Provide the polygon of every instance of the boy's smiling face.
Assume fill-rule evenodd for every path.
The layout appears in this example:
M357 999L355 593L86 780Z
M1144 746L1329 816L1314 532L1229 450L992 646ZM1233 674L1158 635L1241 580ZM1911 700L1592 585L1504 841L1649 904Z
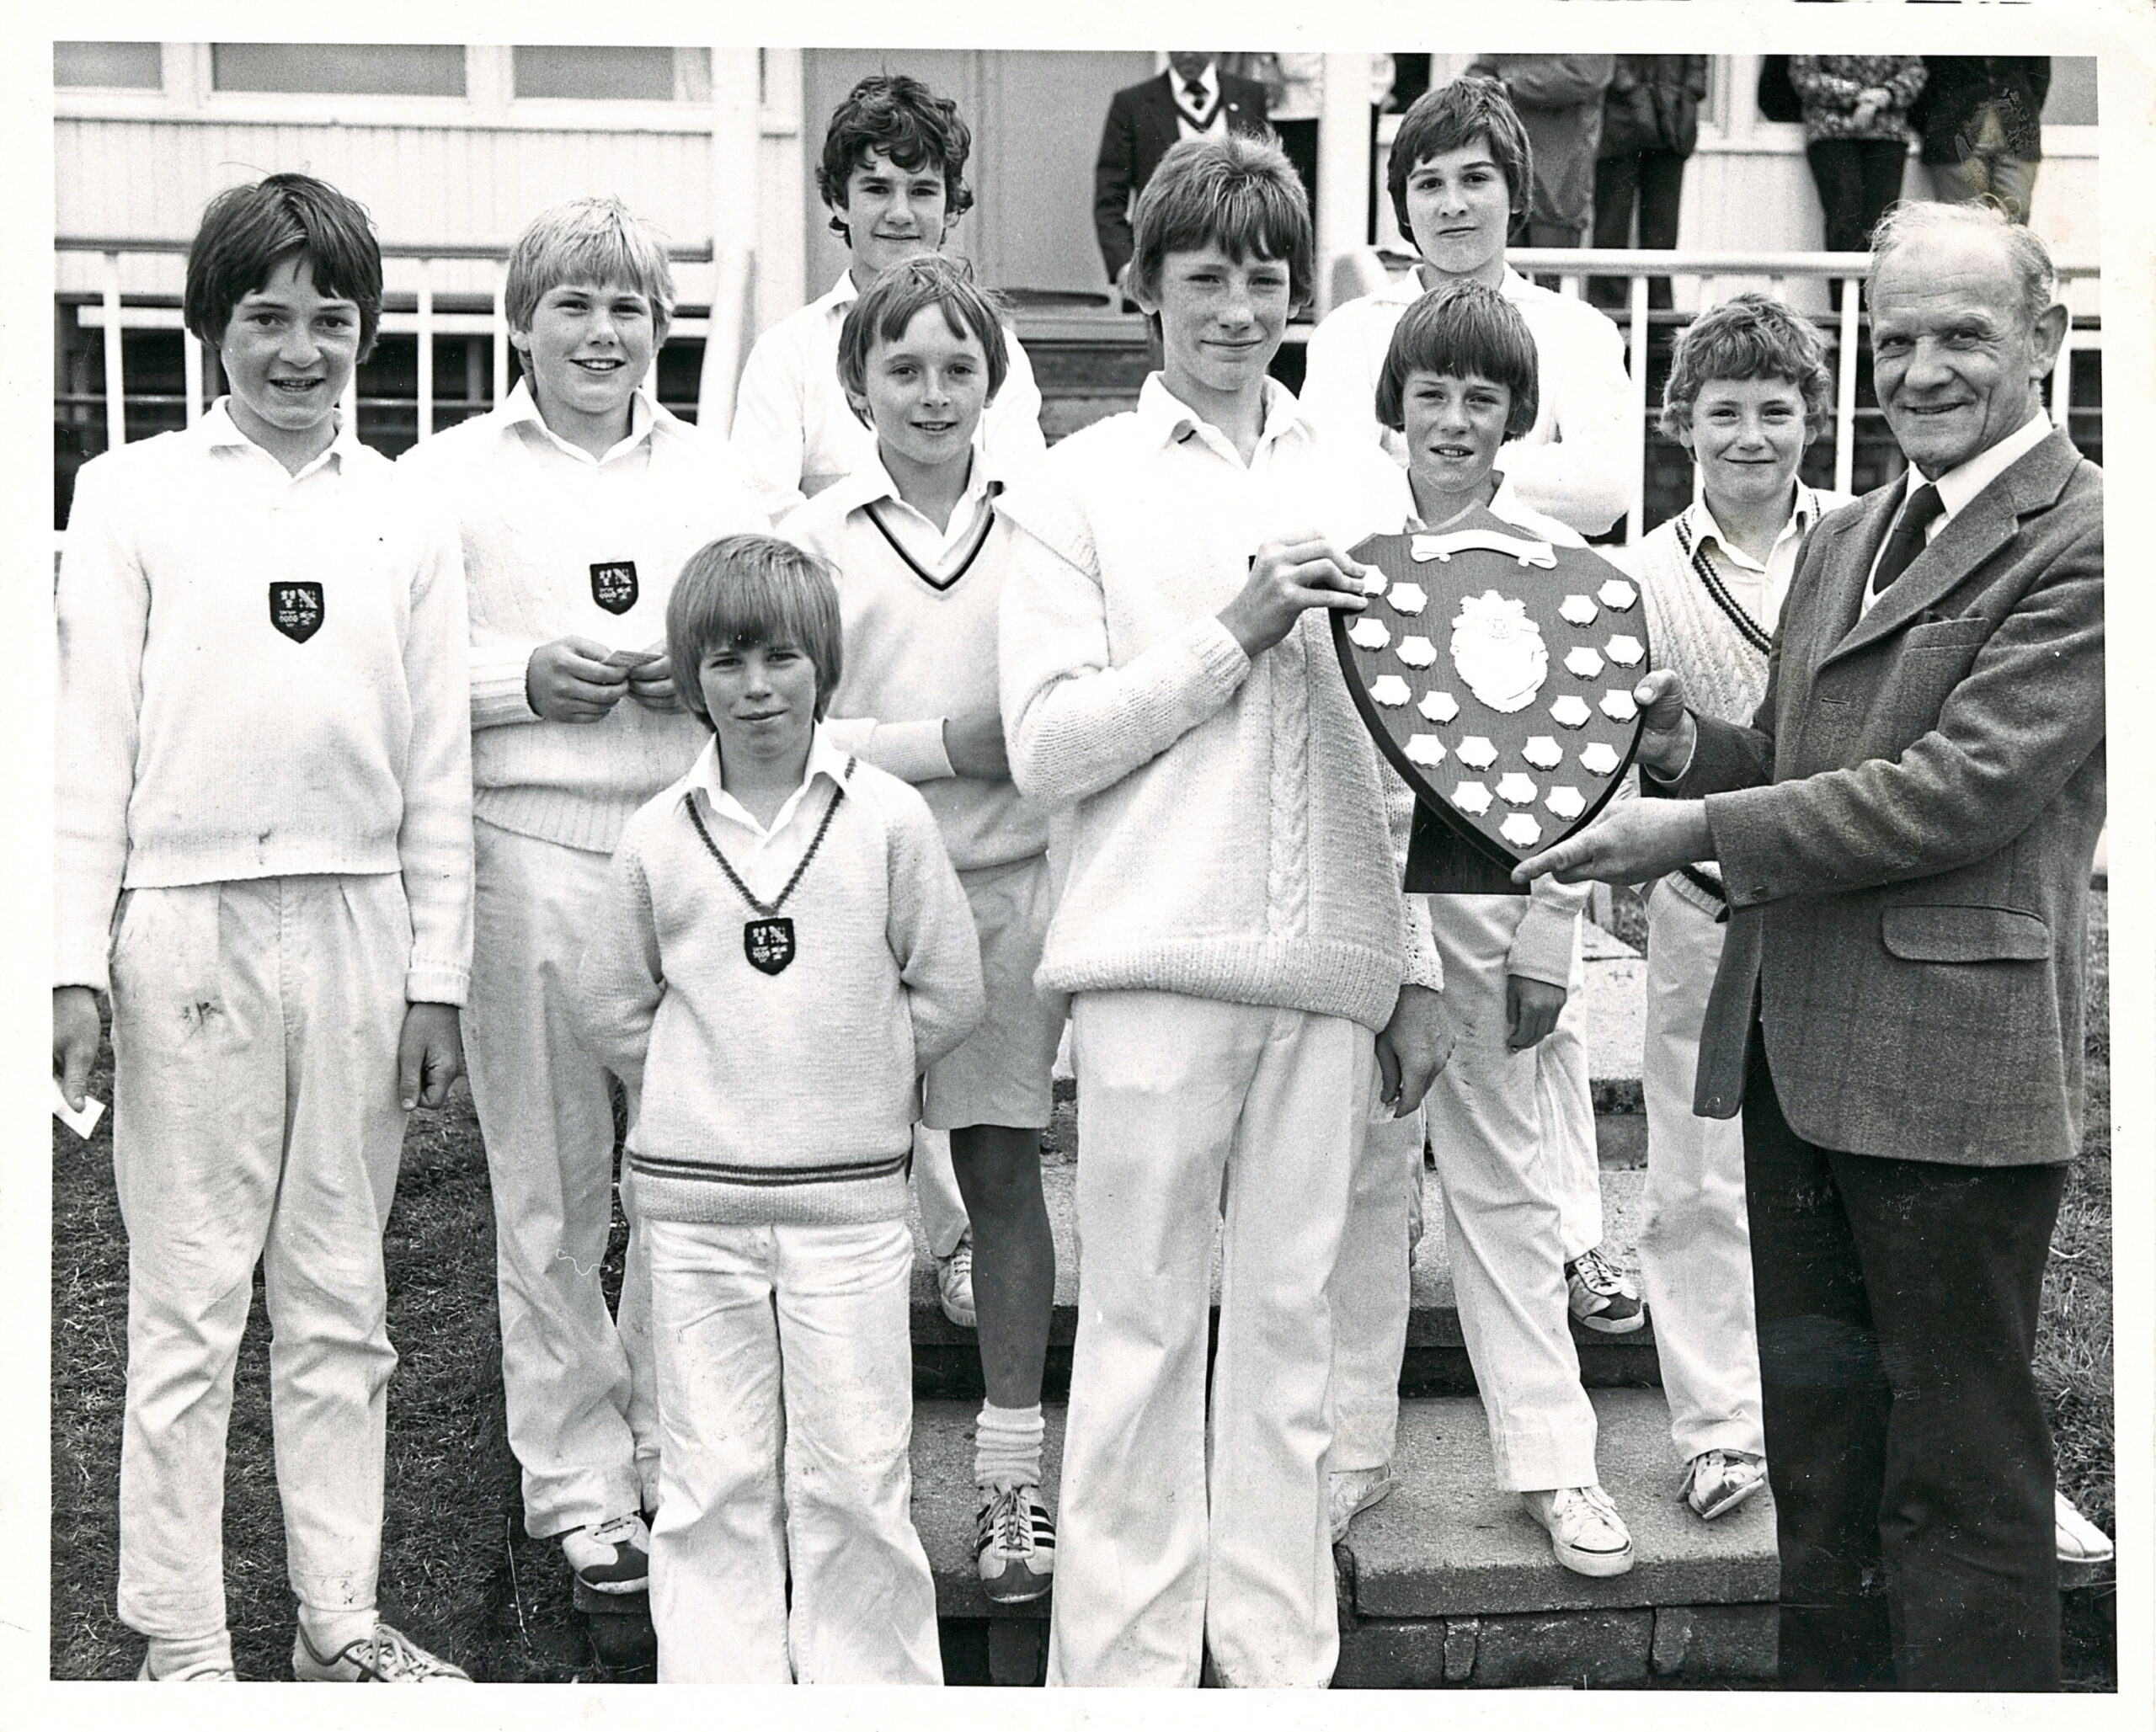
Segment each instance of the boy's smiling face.
M1204 413L1262 389L1263 377L1283 339L1293 301L1289 263L1252 255L1237 262L1215 242L1202 248L1171 252L1162 259L1156 290L1134 293L1140 307L1160 317L1163 350L1163 383L1180 401Z
M1511 218L1512 192L1486 135L1458 148L1423 157L1406 175L1405 195L1412 239L1424 261L1444 277L1471 279L1495 287L1503 276L1505 246Z
M1703 488L1711 507L1718 498L1748 507L1769 505L1788 496L1808 440L1802 392L1796 381L1785 378L1711 379L1701 386L1692 404L1689 426L1678 436L1700 462Z
M847 175L845 205L836 214L847 226L851 272L857 288L866 289L887 269L908 258L940 250L948 226L948 189L942 165L930 159L910 168L894 163L878 150L866 150Z
M815 720L818 674L806 648L782 639L753 645L718 644L704 655L698 668L700 691L718 740L722 762L769 764L787 762L789 754L806 754Z
M218 350L230 386L229 413L243 434L291 466L309 461L328 446L334 436L336 409L356 365L361 337L360 312L355 302L317 292L311 264L302 253L280 259L264 284L247 294L234 306Z
M1412 482L1419 506L1437 499L1465 503L1478 497L1488 482L1511 411L1512 394L1508 386L1476 376L1461 377L1417 369L1408 373L1402 387L1403 431Z
M980 340L969 328L954 335L952 319L940 305L929 305L916 312L899 338L889 342L878 337L870 346L863 370L868 411L889 466L894 456L900 466L932 471L965 461L987 398L989 365Z
M574 429L626 437L630 397L649 371L658 343L654 310L644 293L621 284L559 284L539 297L527 331L511 331L510 341L526 359L531 390L548 424L566 436Z

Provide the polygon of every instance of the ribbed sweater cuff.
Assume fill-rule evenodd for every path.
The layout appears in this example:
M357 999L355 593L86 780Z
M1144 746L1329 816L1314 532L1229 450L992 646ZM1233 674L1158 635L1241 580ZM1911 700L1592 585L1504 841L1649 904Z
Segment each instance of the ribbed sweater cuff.
M866 717L833 719L825 724L826 737L837 749L852 754L903 781L915 784L951 778L955 775L946 749L943 718L932 717L886 722Z
M407 971L404 994L408 1004L435 1003L462 1007L467 999L469 982L469 971L415 960Z
M539 718L530 706L526 689L530 658L540 643L533 642L494 642L472 646L470 654L472 724L476 728L536 722Z
M1508 973L1558 987L1569 986L1579 917L1540 902L1532 902L1515 932L1508 958Z

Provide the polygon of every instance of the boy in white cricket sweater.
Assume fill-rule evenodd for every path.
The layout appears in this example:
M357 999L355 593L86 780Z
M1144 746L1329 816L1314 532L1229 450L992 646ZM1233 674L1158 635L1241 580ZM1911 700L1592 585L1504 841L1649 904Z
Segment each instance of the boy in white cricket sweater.
M769 527L724 444L680 421L654 400L645 384L670 320L675 290L663 241L617 200L595 198L559 205L533 220L510 252L504 309L523 376L497 409L416 445L403 462L443 493L461 524L470 605L477 941L465 1035L494 1204L503 1371L510 1442L521 1468L525 1527L534 1537L557 1537L582 1589L626 1607L647 1585L648 1527L659 1483L643 1246L632 1232L617 1320L608 1313L600 1276L612 1214L614 1127L609 1080L575 1037L568 992L611 851L629 815L692 763L707 735L675 697L662 626L675 576L694 551L718 535Z
M1055 1529L1043 1498L1041 1383L1054 1300L1056 1255L1040 1182L1039 1136L1053 1113L1052 1069L1068 1006L1064 994L1033 984L1053 903L1047 811L1019 792L1008 775L997 675L997 620L1011 532L995 508L1004 481L974 445L974 428L1006 379L1007 350L992 302L950 261L927 256L894 266L852 305L842 331L838 367L849 397L876 430L878 456L788 517L785 534L835 568L844 616L847 671L831 702L828 738L920 786L965 887L979 939L990 1008L975 1035L927 1073L923 1123L945 1132L974 1236L973 1282L986 1398L976 1426L977 1560L985 1593L1005 1603L1038 1599L1050 1589Z
M652 1540L652 1599L662 1682L940 1683L933 1583L909 1512L911 1398L905 1175L921 1074L970 1032L983 1009L979 952L965 898L921 794L823 738L817 723L842 671L841 621L831 578L810 554L768 536L729 536L698 552L668 605L668 647L678 688L715 737L690 770L632 818L611 867L578 979L581 1022L592 1049L624 1082L632 1102L626 1182L649 1249L663 1484Z
M377 330L380 256L364 211L318 179L280 173L212 200L187 258L185 325L218 353L231 387L195 427L110 450L80 472L60 577L54 1063L64 1095L77 1106L100 1035L93 992L109 989L115 1068L114 1171L129 1243L128 1374L120 1465L120 1618L149 1638L143 1679L231 1681L221 1534L231 1387L259 1260L272 1326L271 1408L291 1588L300 1602L292 1669L302 1681L465 1681L377 1617L386 1388L392 1366L382 1248L408 1111L440 1105L461 1067L456 1020L471 961L471 845L463 583L453 524L338 418L338 402Z
M1849 502L1849 496L1812 489L1797 478L1803 451L1831 414L1832 382L1818 336L1808 323L1767 296L1748 292L1717 305L1688 328L1673 355L1660 424L1696 457L1704 498L1656 530L1620 559L1641 588L1653 667L1675 669L1700 713L1748 722L1766 688L1769 644L1805 535L1824 513ZM1646 1206L1637 1243L1676 1447L1686 1465L1679 1492L1694 1514L1710 1521L1743 1503L1765 1484L1764 1445L1745 1199L1742 1120L1697 1117L1692 1109L1700 1031L1726 928L1720 881L1710 867L1689 867L1657 881L1650 890L1643 1086L1649 1141Z
M1526 895L1438 893L1428 900L1456 1045L1422 1106L1445 1203L1448 1244L1466 1344L1487 1416L1497 1474L1547 1531L1558 1562L1582 1575L1615 1575L1632 1567L1630 1533L1598 1480L1595 1415L1582 1388L1570 1329L1561 1175L1594 1160L1592 1100L1572 985L1579 977L1578 933L1585 893L1544 877ZM1535 341L1517 309L1496 289L1468 281L1435 290L1410 307L1396 326L1374 397L1378 418L1403 434L1409 460L1404 527L1435 531L1481 509L1545 541L1577 547L1581 539L1560 523L1522 505L1493 463L1502 444L1534 420L1539 381ZM1359 1277L1342 1302L1342 1340L1364 1350L1342 1368L1336 1507L1349 1514L1385 1494L1406 1313L1404 1212L1376 1182L1360 1186L1341 1261L1342 1282ZM1354 1296L1371 1290L1367 1267L1382 1260L1392 1302L1382 1311ZM1390 1350L1382 1359L1364 1356L1374 1337Z
M1314 268L1308 204L1293 168L1276 147L1235 136L1173 147L1137 201L1130 292L1159 322L1165 367L1145 384L1138 408L1073 434L1003 504L1014 525L999 651L1010 764L1021 791L1069 811L1069 864L1038 978L1072 998L1081 1124L1076 1203L1085 1260L1064 1461L1049 1682L1196 1685L1203 1648L1228 1685L1323 1687L1338 1655L1324 1468L1331 1428L1329 1276L1338 1251L1356 1155L1380 1088L1412 1111L1442 1055L1433 957L1412 931L1392 863L1375 749L1354 711L1325 628L1325 610L1362 608L1362 568L1342 552L1382 523L1395 474L1375 454L1324 446L1267 370ZM1209 1450L1206 1377L1209 1266L1216 1225L1225 1253Z
M1534 415L1503 446L1497 464L1518 500L1586 535L1606 530L1623 512L1629 493L1625 454L1633 436L1623 341L1614 323L1583 301L1553 293L1530 282L1507 264L1506 242L1511 218L1526 209L1534 180L1531 144L1503 87L1486 77L1460 77L1425 92L1403 115L1388 158L1386 184L1401 232L1413 241L1420 262L1382 287L1334 309L1310 336L1302 399L1322 434L1382 446L1399 464L1406 461L1401 435L1374 418L1372 403L1394 324L1423 293L1453 281L1476 281L1500 291L1525 319L1537 349L1543 387Z

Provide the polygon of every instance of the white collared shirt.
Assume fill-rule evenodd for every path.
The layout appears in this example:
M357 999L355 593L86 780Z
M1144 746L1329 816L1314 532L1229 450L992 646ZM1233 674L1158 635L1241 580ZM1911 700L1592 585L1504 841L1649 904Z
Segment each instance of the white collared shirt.
M514 428L526 440L542 442L557 454L583 465L601 468L631 459L641 463L648 461L650 437L656 419L654 402L644 385L635 386L630 398L628 430L625 436L599 456L558 435L547 424L526 377L520 377L500 407L503 425Z
M784 888L807 852L830 807L830 800L811 798L820 777L835 795L843 784L850 755L831 744L820 724L814 731L802 781L777 810L768 827L761 823L723 786L718 741L715 735L688 773L692 797L700 794L712 839L755 897L768 904Z
M1508 267L1498 289L1525 320L1536 346L1539 385L1537 417L1527 434L1501 447L1497 461L1526 505L1563 521L1582 534L1599 534L1615 522L1630 498L1626 453L1637 446L1622 337L1613 322L1583 301L1541 289ZM1372 292L1335 309L1310 337L1301 399L1305 413L1323 436L1376 442L1404 468L1405 441L1376 420L1375 393L1394 329L1405 311L1425 293L1417 269L1410 269Z
M2040 407L2019 429L1933 481L1943 508L1925 527L1926 546L1935 541L1951 520L1976 499L1994 480L2049 434L2052 424ZM1891 527L1875 557L1863 600L1862 611L1867 614L1878 598L1874 585L1878 563L1892 534ZM1913 463L1905 472L1903 498L1896 509L1896 520L1913 493L1927 484L1927 479Z
M1005 484L984 453L974 450L966 485L944 526L938 528L926 515L905 501L878 456L851 475L832 484L835 502L841 514L873 505L883 527L930 577L940 580L949 577L978 539L983 521Z
M1220 100L1220 88L1217 64L1210 60L1198 79L1186 82L1171 66L1167 72L1177 114L1178 138L1216 137L1225 135L1226 123L1225 106ZM1203 110L1210 118L1202 124L1186 96L1187 83L1195 83L1203 93Z
M1822 514L1850 502L1850 496L1817 490L1798 482L1793 506L1763 565L1726 537L1704 498L1688 508L1683 516L1689 540L1696 549L1704 549L1728 592L1769 637L1774 632L1805 537Z
M732 450L772 520L876 457L876 436L847 402L836 370L839 342L846 312L860 294L849 271L843 271L829 292L776 323L757 339L741 374L730 438ZM993 455L998 473L1011 477L1046 451L1039 422L1041 397L1027 358L1014 332L1006 323L1004 332L1009 365L1002 386L982 415L975 436L975 450Z

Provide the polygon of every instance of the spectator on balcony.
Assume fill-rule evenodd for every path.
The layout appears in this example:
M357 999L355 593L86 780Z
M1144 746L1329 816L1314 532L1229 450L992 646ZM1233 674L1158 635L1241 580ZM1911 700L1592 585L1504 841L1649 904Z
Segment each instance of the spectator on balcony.
M1588 55L1483 55L1469 67L1469 75L1497 80L1514 105L1532 144L1534 164L1531 200L1510 237L1517 243L1545 248L1585 246L1594 214L1597 156L1606 92L1614 75L1615 56Z
M1868 247L1870 233L1888 206L1899 197L1912 132L1908 113L1924 88L1927 72L1923 57L1912 56L1791 56L1788 72L1801 102L1808 161L1824 212L1824 249L1832 252L1861 252Z
M1168 68L1152 78L1114 93L1105 121L1095 169L1094 224L1108 280L1119 285L1133 253L1131 205L1169 148L1181 139L1263 134L1268 125L1268 94L1265 84L1225 69L1214 51L1170 51Z
M2014 221L2028 222L2033 185L2041 157L2041 117L2050 84L2051 62L2048 56L1924 56L1926 85L1908 114L1921 141L1920 156L1938 199L1948 202L1972 202L1988 197Z
M1684 163L1696 146L1699 104L1708 92L1706 56L1628 55L1616 56L1616 69L1605 95L1601 136L1595 167L1593 245L1598 249L1672 249L1677 245ZM1622 306L1625 299L1621 280L1603 278L1591 284L1590 296L1598 305ZM1658 275L1650 281L1650 306L1665 311L1673 305L1670 280ZM1636 243L1631 239L1635 210L1638 219Z
M1223 67L1265 85L1267 100L1267 120L1297 172L1315 211L1317 203L1321 119L1324 104L1326 56L1323 53L1262 53L1224 56ZM1369 132L1355 147L1374 151L1376 118L1390 103L1395 73L1393 56L1381 53L1369 56Z

